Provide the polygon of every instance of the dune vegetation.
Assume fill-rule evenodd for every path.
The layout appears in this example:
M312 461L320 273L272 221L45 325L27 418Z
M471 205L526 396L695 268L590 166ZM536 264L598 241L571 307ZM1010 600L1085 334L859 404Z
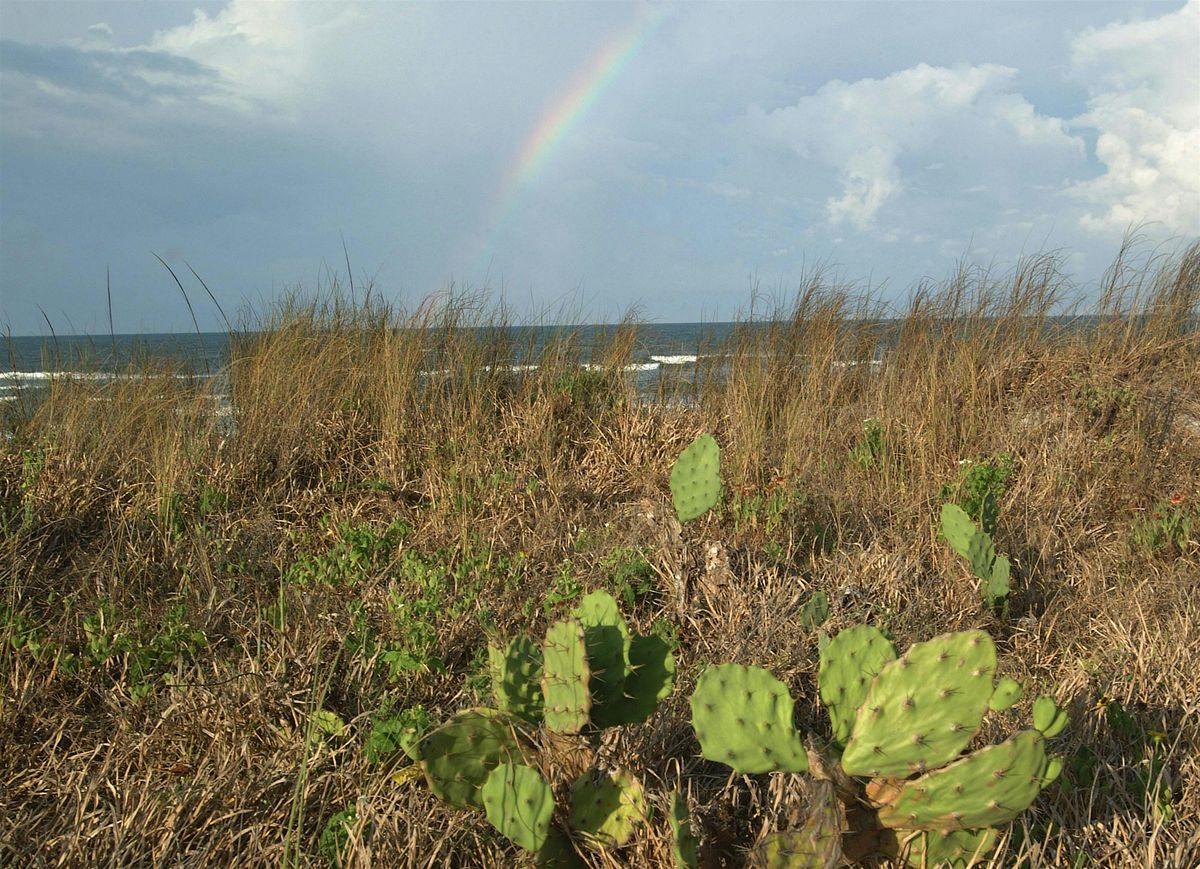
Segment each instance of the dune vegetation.
M639 325L613 326L585 366L571 330L545 348L515 346L504 309L482 297L440 296L411 311L341 300L281 305L252 330L231 333L229 368L213 381L179 379L163 366L110 382L62 379L8 407L0 459L0 861L2 866L514 866L529 858L480 812L454 808L434 793L412 754L426 733L461 710L495 705L489 650L521 634L540 639L594 591L609 592L632 632L673 652L674 686L646 719L610 729L586 749L588 766L627 771L645 788L628 845L578 850L589 866L674 866L672 821L686 806L703 866L739 866L767 834L797 825L814 810L811 780L788 772L741 774L702 755L688 703L706 666L763 666L788 687L800 730L828 737L831 724L816 683L823 638L863 623L883 631L900 650L947 632L982 629L996 645L999 675L1019 680L1025 696L989 718L971 746L1001 741L1029 721L1034 697L1051 695L1071 719L1053 743L1063 769L1026 812L1001 828L984 866L1191 867L1200 864L1200 244L1161 257L1124 251L1092 294L1086 325L1060 317L1078 294L1055 255L1033 256L1002 277L970 269L913 292L899 312L818 276L762 311L646 393L629 376ZM720 445L722 493L716 508L681 524L668 483L675 458L705 431ZM561 792L582 760L567 749L541 754L542 772ZM977 523L991 554L978 565L967 527L961 546L941 529L965 516ZM215 391L227 391L227 413L216 413Z

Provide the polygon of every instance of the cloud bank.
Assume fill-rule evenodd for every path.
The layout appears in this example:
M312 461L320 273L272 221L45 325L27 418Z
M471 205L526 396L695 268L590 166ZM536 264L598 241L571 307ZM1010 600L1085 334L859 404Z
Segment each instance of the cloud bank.
M200 9L170 4L139 7L101 0L46 18L30 4L9 5L0 50L0 175L0 320L18 333L43 329L38 304L86 329L107 329L100 282L111 267L118 328L189 329L191 320L151 251L194 264L228 310L300 283L340 261L343 235L357 267L396 299L418 298L449 284L490 284L528 297L531 311L577 289L601 319L638 305L646 316L670 320L733 316L753 281L787 287L816 262L833 263L850 282L890 276L895 294L925 276L940 277L962 259L1003 263L1042 247L1069 248L1082 279L1100 275L1122 233L1139 224L1156 240L1200 235L1200 2L975 5L958 3L673 5L662 7L662 25L597 88L584 111L515 191L497 203L522 147L593 60L639 16L635 7L620 4L502 5L193 1Z

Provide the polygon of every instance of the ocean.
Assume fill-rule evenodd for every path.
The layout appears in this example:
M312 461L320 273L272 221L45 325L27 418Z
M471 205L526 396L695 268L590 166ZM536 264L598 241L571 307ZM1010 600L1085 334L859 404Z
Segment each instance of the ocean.
M128 376L131 371L160 369L169 365L177 377L197 380L220 379L230 359L231 339L227 332L202 333L8 337L0 341L4 354L0 372L0 404L14 401L21 395L35 394L56 379L83 379L104 382ZM665 369L676 369L696 363L701 355L724 343L733 333L735 323L639 324L635 347L627 369L641 388L649 390ZM509 326L509 337L522 358L531 346L535 357L553 341L571 335L582 365L592 364L592 348L605 345L615 326ZM514 357L514 367L523 360Z

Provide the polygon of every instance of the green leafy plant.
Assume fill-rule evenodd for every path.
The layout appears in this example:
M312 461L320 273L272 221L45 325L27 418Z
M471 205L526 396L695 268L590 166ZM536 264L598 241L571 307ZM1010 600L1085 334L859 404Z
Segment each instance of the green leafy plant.
M1131 791L1142 795L1149 811L1157 818L1167 822L1175 817L1175 797L1169 773L1167 735L1165 731L1148 726L1140 716L1127 710L1119 701L1105 696L1098 705L1112 734L1135 752L1132 765L1125 770L1126 781Z
M119 663L124 683L132 699L136 701L146 697L169 671L194 660L197 652L208 644L206 634L185 622L183 605L175 605L169 610L155 633L147 640L141 639L142 626L136 622L131 630L125 628L114 608L106 601L102 601L96 612L83 620L85 640L84 658L96 666L106 666L111 661Z
M835 865L838 860L903 854L914 866L933 856L950 860L991 849L995 828L1017 818L1061 772L1062 760L1046 753L1046 742L1066 726L1066 714L1048 697L1039 698L1033 709L1034 726L1002 742L964 754L989 709L1005 709L1021 695L1011 679L995 682L996 652L990 637L980 630L946 634L912 646L901 658L884 635L872 627L859 626L840 633L821 648L819 693L831 717L833 737L827 744L794 728L791 699L786 686L763 668L726 664L705 669L691 698L692 723L704 756L746 774L807 771L817 780L819 797L804 827L781 832L763 843L757 865Z
M41 663L54 662L56 667L68 673L78 672L79 660L73 653L62 648L58 643L47 639L42 625L37 622L6 606L0 606L0 636L6 637L9 645L14 651L27 653L36 661Z
M601 565L609 571L609 586L615 595L628 607L634 606L636 602L653 593L655 589L655 571L642 550L625 547L617 547L601 560Z
M357 805L351 803L342 810L333 814L324 825L318 841L318 853L331 867L341 867L349 844L351 831L358 823Z
M986 605L992 609L1002 608L1011 589L1010 582L1011 565L1007 557L997 555L990 535L979 528L962 508L955 504L943 504L941 511L941 533L953 549L969 563L972 571L981 581L981 589Z
M374 764L383 763L401 753L414 761L418 759L416 746L428 731L431 723L428 713L422 705L416 704L405 709L397 715L382 714L375 719L365 742L364 750L368 762Z
M999 500L1004 496L1016 475L1016 459L1010 453L1000 453L985 458L962 460L956 481L943 485L939 493L939 501L955 503L963 509L971 520L980 525L985 534L995 535Z
M853 462L863 468L870 468L876 466L886 455L886 447L882 422L877 418L872 417L864 420L862 437L850 450L850 457Z
M284 572L284 581L291 584L308 585L320 584L332 586L346 586L356 583L368 569L379 568L411 530L404 523L396 522L380 533L367 526L344 523L337 528L337 540L326 552L318 554L303 553Z
M1195 548L1200 547L1200 506L1187 503L1182 497L1157 501L1149 515L1135 520L1132 527L1131 536L1134 544L1152 556L1170 558L1178 557Z

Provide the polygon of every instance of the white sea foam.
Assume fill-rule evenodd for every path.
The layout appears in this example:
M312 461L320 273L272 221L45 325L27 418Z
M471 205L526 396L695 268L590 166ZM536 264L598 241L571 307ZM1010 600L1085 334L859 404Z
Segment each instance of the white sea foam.
M681 354L677 355L651 355L650 358L656 362L666 365L678 365L696 363L698 359L697 355L687 354Z

